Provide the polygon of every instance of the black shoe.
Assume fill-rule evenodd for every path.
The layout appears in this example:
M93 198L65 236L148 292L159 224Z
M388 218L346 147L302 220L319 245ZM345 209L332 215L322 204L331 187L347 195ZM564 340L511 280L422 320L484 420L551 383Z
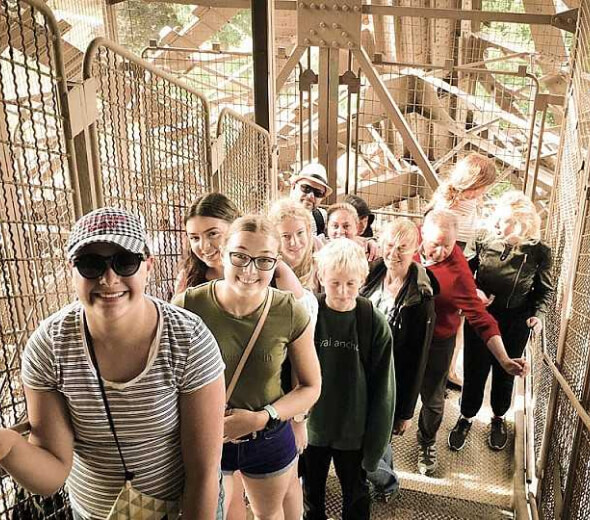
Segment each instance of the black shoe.
M457 422L455 426L449 434L448 439L448 444L450 449L454 451L460 451L465 446L467 435L468 435L472 425L472 423L463 417L460 417Z
M506 425L504 419L500 417L493 417L491 421L490 427L490 431L488 437L488 443L491 449L498 451L504 449L507 443L508 438L508 434Z
M372 498L374 501L386 504L395 499L400 495L400 490L398 489L394 491L383 491L375 489L372 494Z

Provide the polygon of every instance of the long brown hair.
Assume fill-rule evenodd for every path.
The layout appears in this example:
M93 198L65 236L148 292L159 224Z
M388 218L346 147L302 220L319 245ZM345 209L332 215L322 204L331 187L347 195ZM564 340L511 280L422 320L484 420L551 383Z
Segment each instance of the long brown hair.
M214 192L203 195L197 198L187 211L184 218L184 222L185 226L190 219L196 217L207 217L220 219L231 224L240 216L240 212L236 205L227 197L220 193ZM196 256L188 246L182 265L185 274L186 286L178 288L181 290L201 284L207 281L206 277L207 265Z
M465 192L491 186L496 181L497 175L494 162L493 160L477 153L471 153L458 162L445 182L441 183L433 195L432 201L428 209L435 207L440 208L451 208L457 201L461 200Z

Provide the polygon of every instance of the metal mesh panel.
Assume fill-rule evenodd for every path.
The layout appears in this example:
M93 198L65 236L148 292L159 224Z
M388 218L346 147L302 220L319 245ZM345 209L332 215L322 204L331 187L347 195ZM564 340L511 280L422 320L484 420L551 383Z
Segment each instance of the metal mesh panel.
M95 77L98 85L99 118L95 126L96 139L94 152L101 169L104 204L128 208L144 216L157 260L156 271L148 288L151 293L166 300L171 296L177 263L182 252L183 234L182 215L195 198L209 189L209 143L208 106L200 95L121 48L104 40L94 41L86 56L85 77Z
M229 109L224 109L219 116L217 135L217 146L221 148L221 160L216 181L218 189L231 199L243 213L257 213L261 214L266 212L273 194L269 172L270 160L270 136L264 129Z
M583 430L581 441L581 445L576 466L576 471L572 481L573 488L571 506L571 510L568 517L572 519L583 519L590 518L590 493L588 483L590 480L590 432Z
M65 66L67 79L79 80L80 76L84 52L91 40L97 37L105 36L105 14L106 4L104 0L86 0L82 2L78 0L48 0L47 3L60 23Z
M211 111L211 124L216 125L220 111L224 108L229 108L242 115L247 116L253 113L254 106L253 93L253 61L252 54L248 52L213 50L187 49L177 48L171 50L164 47L147 47L142 53L142 57L165 71L180 77L190 86L204 95L208 101Z
M577 421L577 414L564 393L558 390L557 405L554 418L555 422L553 434L550 440L550 451L544 478L542 482L540 512L548 519L558 517L557 505L561 502L561 495L565 492L572 450L572 442L574 438Z
M71 168L65 131L67 123L60 110L60 95L65 89L57 25L43 4L35 2L0 0L0 295L0 427L11 427L25 419L25 403L20 377L20 358L26 341L39 322L69 302L72 297L70 274L64 254L68 232L75 218L72 187L70 183ZM4 475L0 479L0 516L8 515L16 500L16 487L11 479ZM56 515L56 508L53 499L49 499L46 516ZM21 512L31 503L19 495Z

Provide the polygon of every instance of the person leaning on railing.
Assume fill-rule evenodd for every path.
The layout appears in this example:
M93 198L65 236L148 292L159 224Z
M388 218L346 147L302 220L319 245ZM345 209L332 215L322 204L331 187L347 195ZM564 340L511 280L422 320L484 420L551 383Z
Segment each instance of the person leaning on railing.
M134 214L115 208L102 208L82 217L74 226L67 247L77 301L65 307L42 322L27 343L22 359L22 374L31 430L28 441L12 430L0 429L0 463L19 484L34 493L49 495L66 482L75 519L103 519L108 517L126 480L138 491L183 509L183 518L214 518L220 514L219 488L224 406L224 365L215 339L200 318L145 294L145 287L153 267L144 227Z

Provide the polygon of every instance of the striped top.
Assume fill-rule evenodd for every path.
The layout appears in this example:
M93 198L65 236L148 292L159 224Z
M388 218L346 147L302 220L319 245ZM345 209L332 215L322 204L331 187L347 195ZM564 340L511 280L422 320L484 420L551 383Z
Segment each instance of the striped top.
M135 472L134 486L141 491L157 498L169 500L179 499L185 483L180 441L180 415L178 403L179 394L192 392L223 376L224 366L217 343L209 330L198 316L156 299L152 299L158 310L159 319L156 336L151 346L146 366L142 373L129 382L117 383L104 380L105 389L124 456L129 470ZM78 301L47 318L30 338L24 352L22 366L22 380L27 387L41 391L59 391L66 401L75 437L73 465L67 484L72 505L85 519L105 519L124 483L124 471L108 422L95 371L91 361L83 330L83 307Z
M478 199L463 199L454 203L449 209L456 215L458 224L457 237L457 241L469 244L475 238L477 231L478 203Z

